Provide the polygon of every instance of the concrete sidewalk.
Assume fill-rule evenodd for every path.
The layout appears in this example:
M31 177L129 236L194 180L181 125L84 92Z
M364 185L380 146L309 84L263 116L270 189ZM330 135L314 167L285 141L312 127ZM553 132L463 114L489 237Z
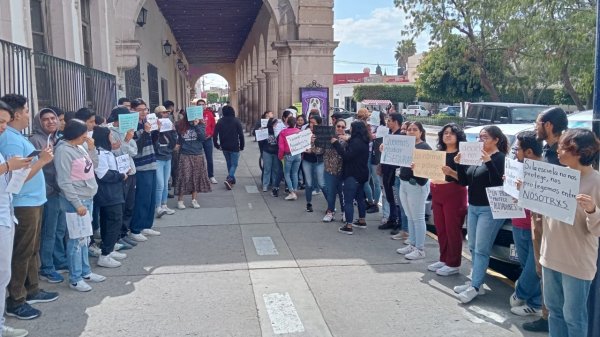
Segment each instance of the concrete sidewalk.
M464 306L455 297L451 287L466 282L470 264L466 260L460 275L443 278L427 271L426 266L438 259L437 242L428 238L426 242L427 259L411 263L395 252L403 244L389 239L389 232L376 230L380 215L368 215L369 229L356 231L352 237L336 232L340 222L321 223L326 206L322 195L313 197L314 213L306 213L303 192L298 201L291 202L260 192L257 144L247 137L247 146L241 158L235 189L227 192L222 183L225 176L225 163L221 152L214 151L218 184L213 186L213 192L199 195L200 210L189 208L155 221L155 228L163 233L127 252L129 256L119 269L96 268L96 259L91 259L93 271L108 277L105 282L91 285L95 288L90 293L79 293L69 289L66 283L56 285L42 284L42 288L60 292L60 299L52 303L35 305L44 315L30 322L7 318L7 325L29 329L31 336L102 336L162 336L309 336L313 337L338 336L536 336L520 330L521 323L529 320L510 314L508 300L513 289L498 280L487 278L487 294ZM170 207L174 208L175 200L169 199Z

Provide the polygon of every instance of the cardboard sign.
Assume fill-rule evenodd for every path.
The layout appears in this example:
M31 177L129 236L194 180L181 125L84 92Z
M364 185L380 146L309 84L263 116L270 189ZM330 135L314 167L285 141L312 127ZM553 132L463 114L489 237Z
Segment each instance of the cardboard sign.
M381 157L381 163L390 165L406 167L410 167L413 161L413 153L415 145L415 136L395 135L386 135L383 139L383 144L384 148Z
M117 156L116 159L118 172L122 174L127 174L129 171L131 167L130 166L130 162L129 155L125 154L126 155Z
M465 165L473 165L477 166L482 164L482 159L481 161L483 147L483 142L459 142L459 151L461 156L460 160L460 164Z
M202 106L191 106L186 108L187 117L190 122L194 121L194 120L198 119L200 120L204 118L203 113L204 107Z
M159 130L158 129L158 118L155 113L151 113L146 116L146 122L150 124L151 126L151 131Z
M269 119L261 119L261 128L267 128L268 123Z
M268 133L268 129L258 129L260 130L255 130L256 141L260 141L265 140L267 139L269 135Z
M119 123L119 132L123 134L127 133L130 129L136 131L137 129L138 124L139 120L139 115L138 111L133 113L127 114L122 114L118 115Z
M414 176L419 177L428 178L432 180L445 181L445 175L442 170L442 167L446 165L446 152L442 151L438 151L415 149L413 156L413 161L415 165L413 172Z
M159 132L163 132L172 131L174 128L173 122L168 118L161 118L160 121L160 128Z
M301 153L305 151L311 147L311 141L312 133L309 128L296 134L290 135L286 137L290 151L291 155L294 156Z
M565 223L573 225L576 210L577 206L576 195L579 194L580 172L572 169L550 164L540 161L525 159L523 166L523 185L520 191L519 198L519 206L529 209L533 211L561 221Z
M336 137L336 131L335 126L327 126L315 125L313 128L314 134L316 138L315 141L315 146L321 148L332 148L331 139Z
M376 132L376 138L380 138L384 137L389 134L389 128L384 126L378 126Z
M89 210L85 216L80 216L76 213L66 213L66 218L68 233L70 239L76 239L88 237L93 234L91 216Z
M518 200L509 195L510 194L505 193L502 186L498 186L496 187L490 187L486 188L487 197L491 208L493 219L520 219L526 217L525 210L518 205Z
M505 171L504 169L505 179L503 185L503 190L514 198L519 199L519 191L517 188L517 181L523 181L523 164L514 159L506 158L505 161Z

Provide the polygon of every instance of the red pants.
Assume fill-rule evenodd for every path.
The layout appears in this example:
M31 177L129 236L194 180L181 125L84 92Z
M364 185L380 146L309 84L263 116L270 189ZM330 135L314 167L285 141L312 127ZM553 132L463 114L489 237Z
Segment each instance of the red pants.
M440 248L440 261L451 267L459 267L461 264L462 240L463 240L462 229L467 211L467 188L453 182L444 184L431 184L432 204L432 210Z

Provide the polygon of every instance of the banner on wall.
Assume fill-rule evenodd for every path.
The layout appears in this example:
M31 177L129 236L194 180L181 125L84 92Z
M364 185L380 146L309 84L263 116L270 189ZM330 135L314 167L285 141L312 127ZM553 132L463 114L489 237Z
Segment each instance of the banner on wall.
M309 86L300 88L300 95L302 107L301 111L304 116L307 117L310 115L311 111L317 111L323 119L323 124L328 125L329 121L329 88L325 87L321 87L315 80Z

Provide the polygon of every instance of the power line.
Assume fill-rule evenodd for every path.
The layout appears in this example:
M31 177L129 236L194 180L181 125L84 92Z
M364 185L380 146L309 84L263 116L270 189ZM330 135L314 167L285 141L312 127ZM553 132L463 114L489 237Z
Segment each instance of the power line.
M363 65L369 65L378 66L376 65L385 66L391 66L396 67L399 65L395 64L389 64L373 63L354 61L338 60L334 60L334 63L352 64Z

